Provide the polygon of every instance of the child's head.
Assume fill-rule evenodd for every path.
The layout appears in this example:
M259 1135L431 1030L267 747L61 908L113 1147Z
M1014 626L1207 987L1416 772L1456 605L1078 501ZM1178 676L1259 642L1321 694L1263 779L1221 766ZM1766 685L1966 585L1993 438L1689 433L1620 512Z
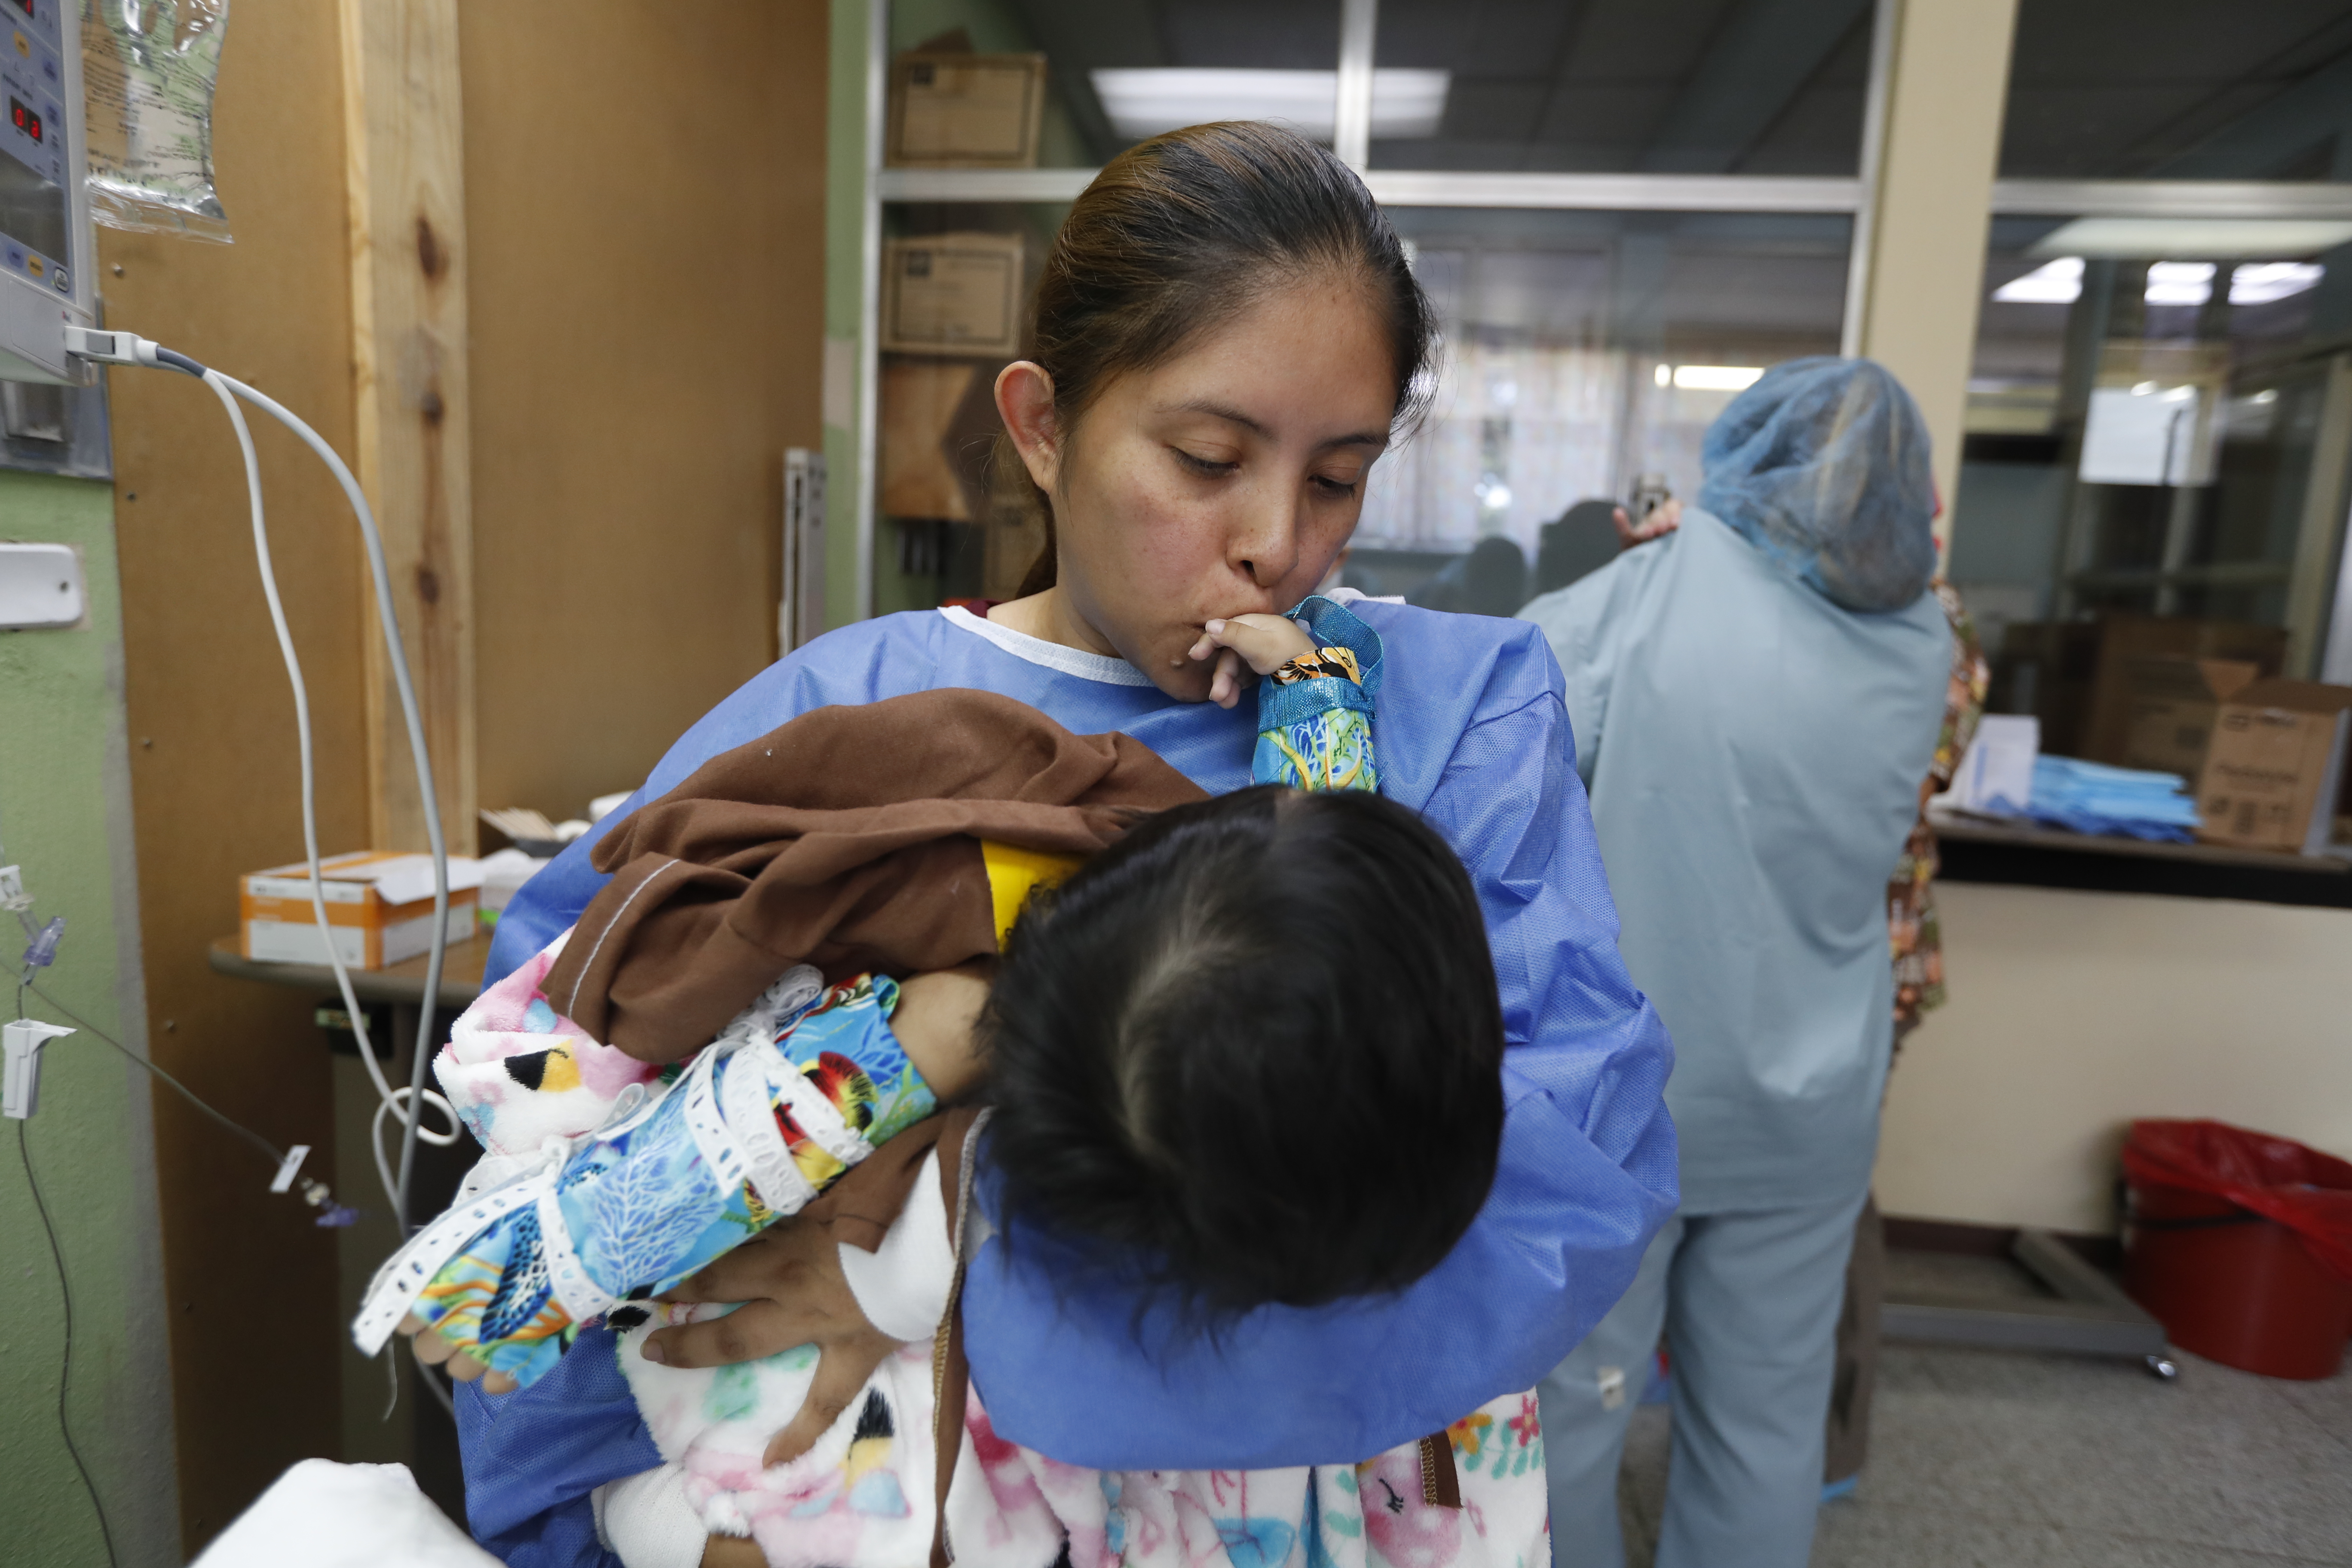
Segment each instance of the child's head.
M1405 1285L1434 1267L1471 1223L1492 1183L1503 1124L1501 1016L1491 957L1475 894L1454 851L1411 810L1366 792L1303 793L1265 785L1161 813L1024 911L999 970L983 1025L996 1108L987 1143L1007 1220L1030 1219L1162 1282L1214 1314L1275 1302L1303 1305Z

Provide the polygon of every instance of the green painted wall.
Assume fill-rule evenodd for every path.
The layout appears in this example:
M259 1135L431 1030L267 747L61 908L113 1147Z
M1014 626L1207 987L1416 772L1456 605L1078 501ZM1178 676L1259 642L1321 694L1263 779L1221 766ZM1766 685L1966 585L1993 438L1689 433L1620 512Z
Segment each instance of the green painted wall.
M105 1507L118 1562L126 1567L179 1562L168 1367L147 1076L86 1033L47 1047L39 1114L26 1123L0 1120L0 1558L24 1568L80 1568L107 1563L99 1527L58 1428L58 1395L66 1340L58 1279L31 1199L16 1142L21 1128L63 1252L74 1305L70 1426ZM20 865L40 921L62 913L68 927L58 962L38 983L68 1007L134 1049L144 1040L123 707L122 653L110 485L0 471L0 540L74 543L83 553L91 609L85 627L0 635L0 861ZM24 945L13 916L0 915L0 958L12 966ZM26 1011L59 1020L27 994ZM0 996L15 1018L14 988Z

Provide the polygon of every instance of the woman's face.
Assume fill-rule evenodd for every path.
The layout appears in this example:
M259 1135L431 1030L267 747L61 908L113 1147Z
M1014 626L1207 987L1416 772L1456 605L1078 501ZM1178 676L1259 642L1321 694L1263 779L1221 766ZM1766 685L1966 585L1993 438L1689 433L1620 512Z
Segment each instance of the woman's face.
M1070 433L1054 430L1045 372L1026 363L1009 367L999 385L1000 406L1035 481L1055 499L1058 558L1056 629L1066 640L1125 658L1180 700L1206 697L1213 666L1186 657L1209 619L1287 609L1318 585L1357 525L1370 465L1388 444L1396 375L1384 324L1357 279L1330 275L1283 288L1164 364L1110 380Z

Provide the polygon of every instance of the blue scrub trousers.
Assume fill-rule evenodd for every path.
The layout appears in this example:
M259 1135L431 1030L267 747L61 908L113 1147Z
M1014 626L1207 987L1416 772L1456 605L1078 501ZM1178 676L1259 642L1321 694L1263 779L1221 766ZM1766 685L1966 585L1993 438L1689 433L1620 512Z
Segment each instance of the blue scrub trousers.
M1625 1554L1618 1511L1618 1479L1627 1426L1650 1373L1662 1330L1673 1363L1672 1454L1655 1568L1806 1568L1822 1489L1824 1432L1847 1259L1864 1191L1845 1202L1798 1208L1675 1216L1655 1237L1629 1291L1588 1338L1539 1384L1555 1568L1623 1568Z

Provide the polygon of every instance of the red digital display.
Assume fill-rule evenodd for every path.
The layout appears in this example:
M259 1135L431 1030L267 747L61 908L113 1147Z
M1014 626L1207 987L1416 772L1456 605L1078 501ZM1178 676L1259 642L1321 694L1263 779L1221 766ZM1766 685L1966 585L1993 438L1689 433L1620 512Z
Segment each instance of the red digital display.
M9 101L10 116L15 128L37 142L44 141L44 127L40 116L19 100L12 97Z
M36 16L36 0L14 0L15 4L29 17Z

